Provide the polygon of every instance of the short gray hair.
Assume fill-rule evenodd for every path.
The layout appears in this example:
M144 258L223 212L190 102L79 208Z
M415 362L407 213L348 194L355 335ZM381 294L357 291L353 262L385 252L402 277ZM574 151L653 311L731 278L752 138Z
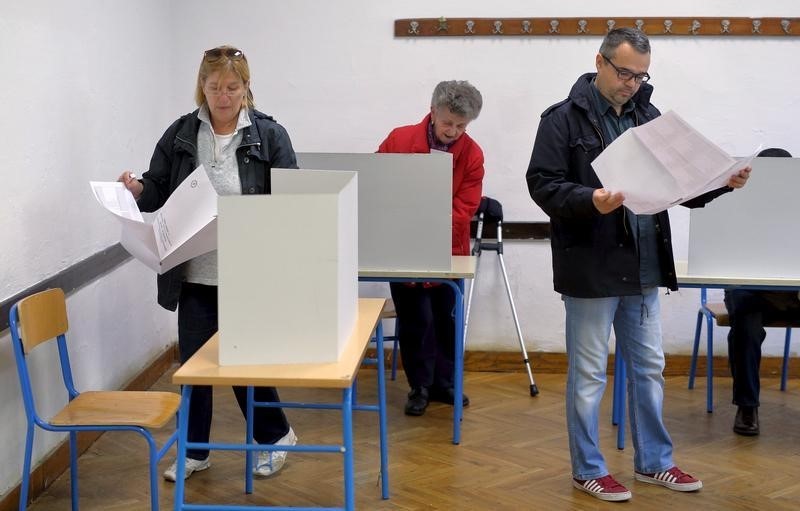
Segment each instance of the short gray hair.
M466 81L461 81L453 80L451 81L442 81L435 88L432 97L431 106L435 108L446 107L453 113L466 118L471 121L477 118L482 108L482 97L480 92L472 85Z
M613 58L618 47L622 44L627 42L636 51L641 54L649 54L651 50L648 37L641 31L634 28L624 27L612 30L608 32L603 41L599 50L599 53L607 58Z

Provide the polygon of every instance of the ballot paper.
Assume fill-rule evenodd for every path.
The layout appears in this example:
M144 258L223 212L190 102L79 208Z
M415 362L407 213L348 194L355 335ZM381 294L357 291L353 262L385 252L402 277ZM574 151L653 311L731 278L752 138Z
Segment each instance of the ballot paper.
M134 257L158 273L162 273L192 258L216 249L217 243L216 229L217 207L217 195L202 164L190 174L172 193L163 206L149 220L143 217L130 191L120 182L90 182L93 193L98 202L121 222L122 231L120 243Z
M606 148L591 164L604 188L613 193L620 192L625 196L624 205L637 214L653 214L717 188L724 186L733 175L750 164L755 155L742 159L733 158L693 128L676 113L671 111L643 125L628 129Z

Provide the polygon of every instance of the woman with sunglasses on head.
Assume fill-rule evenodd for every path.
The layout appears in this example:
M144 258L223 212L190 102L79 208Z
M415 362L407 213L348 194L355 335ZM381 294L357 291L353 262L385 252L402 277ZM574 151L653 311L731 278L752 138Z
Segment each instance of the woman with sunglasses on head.
M221 46L205 52L199 68L195 96L198 109L179 118L166 131L157 144L148 169L138 180L131 172L125 172L118 178L132 193L142 211L150 212L159 209L178 185L202 163L218 195L255 194L270 194L270 168L297 168L296 157L286 130L267 115L255 110L248 63L242 51L230 46ZM213 251L190 260L158 276L158 303L170 311L178 310L178 340L181 363L187 361L218 329L217 302L217 252ZM294 445L297 439L281 408L259 408L254 409L254 439L261 444ZM194 386L191 398L187 441L204 443L209 441L212 413L212 387ZM253 471L258 476L269 476L280 470L285 461L286 451L259 452ZM209 467L209 451L189 449L185 462L185 477ZM277 391L271 387L255 388L255 401L279 401ZM234 387L234 392L244 415L246 408L246 387ZM165 480L176 481L177 460L164 473Z

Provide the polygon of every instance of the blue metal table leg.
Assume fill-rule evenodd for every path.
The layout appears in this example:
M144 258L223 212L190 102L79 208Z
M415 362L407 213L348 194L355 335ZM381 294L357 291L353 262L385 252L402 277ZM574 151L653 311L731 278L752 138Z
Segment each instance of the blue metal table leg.
M191 397L192 389L192 385L184 385L182 389L182 395L178 419L177 461L174 504L175 511L179 511L183 509L185 497L185 469L186 449L188 425L189 403Z
M352 408L352 389L349 387L343 390L343 397L342 416L343 420L344 474L345 510L349 511L353 511L355 506L354 497L354 464L353 441Z
M464 279L457 279L454 281L447 281L449 285L453 288L455 299L455 352L454 375L454 405L453 428L453 444L459 444L461 435L460 427L463 414L463 368L464 362L463 358L464 344L463 334L464 320L463 301Z
M384 359L383 354L383 330L382 323L379 321L376 332L377 370L378 390L378 404L380 447L380 469L382 488L382 497L384 500L389 499L388 458L388 434L386 410L385 387Z
M251 446L254 442L254 386L248 386L246 390L246 444ZM254 463L253 458L254 452L251 450L246 450L245 459L246 459L245 468L245 490L246 494L253 494L253 471Z
M713 411L713 320L711 316L708 316L707 321L707 412L710 413Z

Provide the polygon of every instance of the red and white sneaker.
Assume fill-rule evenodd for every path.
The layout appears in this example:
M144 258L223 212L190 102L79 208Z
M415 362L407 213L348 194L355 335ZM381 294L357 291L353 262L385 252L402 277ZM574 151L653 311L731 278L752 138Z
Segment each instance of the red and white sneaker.
M673 467L665 471L649 474L635 472L635 479L647 483L660 485L676 491L680 491L684 492L695 491L701 489L703 485L701 481L690 475L681 471L677 466Z
M631 499L632 493L626 488L618 482L610 475L603 476L605 477L586 480L580 480L573 477L573 486L578 489L583 491L601 500L608 501L623 501Z

